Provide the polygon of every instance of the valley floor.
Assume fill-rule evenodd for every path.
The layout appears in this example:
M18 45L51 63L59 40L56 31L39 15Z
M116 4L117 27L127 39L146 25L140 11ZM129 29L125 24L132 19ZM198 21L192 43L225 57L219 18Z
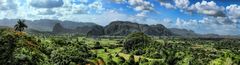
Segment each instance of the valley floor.
M32 35L22 32L17 32L10 29L8 30L0 30L0 51L3 53L0 53L0 63L4 65L240 65L240 39L218 39L214 40L214 39L209 40L205 39L189 38L190 39L182 38L168 38L150 37L141 33L134 33L122 38L115 39L113 38L91 38L83 36L69 36L65 35L65 36L54 35L50 36L36 35Z

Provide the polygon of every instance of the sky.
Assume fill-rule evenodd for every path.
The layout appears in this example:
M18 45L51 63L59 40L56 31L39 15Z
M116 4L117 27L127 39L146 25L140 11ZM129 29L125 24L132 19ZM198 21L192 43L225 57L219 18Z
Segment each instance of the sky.
M32 20L47 19L66 20L80 22L92 22L101 25L105 26L113 21L128 21L135 22L143 24L151 24L149 25L158 24L162 24L168 28L177 28L193 30L197 33L203 34L207 34L211 33L225 35L240 35L240 0L0 0L0 19L23 19Z

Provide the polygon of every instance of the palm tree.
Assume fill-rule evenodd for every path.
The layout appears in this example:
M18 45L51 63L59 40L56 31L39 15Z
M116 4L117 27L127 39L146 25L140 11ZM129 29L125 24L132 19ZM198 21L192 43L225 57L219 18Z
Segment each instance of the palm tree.
M14 26L15 30L15 31L19 31L22 32L25 28L29 27L24 23L26 21L24 20L19 19L16 25Z

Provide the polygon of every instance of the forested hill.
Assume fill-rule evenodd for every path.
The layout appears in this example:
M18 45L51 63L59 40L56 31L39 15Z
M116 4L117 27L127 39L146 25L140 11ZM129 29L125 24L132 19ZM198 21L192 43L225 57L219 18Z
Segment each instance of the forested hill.
M136 32L143 32L148 35L159 36L169 36L176 35L174 34L164 26L161 24L152 25L142 24L135 23L128 21L114 21L108 25L107 24L104 28L104 26L94 25L96 26L90 26L78 27L75 29L69 29L62 27L64 26L60 24L56 24L53 29L53 32L56 33L79 33L91 35L102 35L119 36L125 36L131 33Z
M62 34L67 33L91 35L101 35L120 36L124 36L129 34L133 32L143 32L148 35L159 36L207 36L198 34L191 30L174 28L168 28L161 24L150 25L144 24L134 23L130 21L114 21L109 24L105 26L98 25L94 23L91 23L68 21L53 20L47 19L39 19L41 20L36 20L30 21L32 20L26 20L26 25L28 25L28 30L26 31L35 32L33 31L42 32L48 32L56 34ZM3 19L1 20L0 21L0 26L3 27L13 27L16 23L17 19ZM216 35L212 37L218 37L218 35Z

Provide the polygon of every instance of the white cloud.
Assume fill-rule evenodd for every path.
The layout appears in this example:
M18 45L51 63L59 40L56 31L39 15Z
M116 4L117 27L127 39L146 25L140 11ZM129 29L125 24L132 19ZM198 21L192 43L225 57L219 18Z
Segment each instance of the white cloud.
M62 17L59 17L59 20L69 20L73 21L88 22L93 22L97 24L104 25L106 25L113 21L129 21L143 23L150 23L152 22L147 22L146 19L146 17L138 16L130 15L122 13L120 13L114 10L108 10L106 11L105 11L99 14L89 14L73 15L66 15ZM150 20L149 18L148 20Z
M40 8L51 8L60 7L64 4L63 0L31 0L31 3L30 3L33 7Z
M189 0L174 0L175 4L175 6L179 8L184 9L188 8L189 3L190 4Z
M105 25L111 22L111 21L118 20L126 20L128 17L128 15L122 14L117 12L113 10L109 11L106 11L100 14L89 14L75 15L66 15L63 17L58 18L61 20L70 20L74 21L89 22L93 22L101 25Z
M133 8L136 12L137 11L141 13L137 13L136 16L142 16L140 17L144 16L149 12L159 13L154 10L154 5L148 1L144 0L128 0L128 3L132 9Z
M170 9L176 9L176 7L170 3L162 2L160 2L160 5Z
M136 14L136 16L145 17L147 13L148 12L143 12Z
M0 0L0 10L16 10L17 6L17 4L12 0Z
M78 15L83 14L100 13L105 10L102 5L101 0L97 0L90 3L89 4L88 0L79 0L77 3L77 0L43 0L39 1L31 0L25 0L23 3L23 0L14 0L16 1L8 0L0 0L0 15L1 13L0 17L1 19L5 18L14 19L18 19L20 18L32 20L43 19L58 19L58 17L65 17L66 15L73 16L74 16ZM51 5L49 4L59 3L59 1L62 1L63 3L64 4L60 3L61 5L57 6L57 4L53 5ZM34 4L38 4L40 5L41 2L41 6L32 6ZM79 3L79 2L83 2L84 3ZM14 4L14 7L11 6ZM79 19L78 17L77 19ZM71 20L70 18L69 20ZM3 9L5 10L2 10Z
M190 5L190 1L189 0L168 0L170 1L163 0L159 0L161 5L167 8L175 9L178 8L182 11L186 11L190 13L194 12L202 14L209 16L218 17L224 17L226 16L225 12L225 8L221 6L219 6L213 1L208 2L208 1L203 0L202 2L198 2L194 4ZM176 4L174 5L172 5L171 2L172 1Z
M52 15L56 13L56 12L51 9L42 9L38 11L38 14L41 15Z
M64 1L64 5L62 7L58 8L54 8L54 9L57 13L58 14L65 16L65 15L69 15L82 14L90 14L91 12L96 13L100 13L106 9L102 7L104 6L103 5L101 1L99 0L97 0L92 3L87 4L81 3L82 4L70 3L73 1L65 0Z
M203 1L201 2L197 2L197 3L190 6L187 10L190 11L197 11L197 13L205 14L205 15L217 17L225 17L226 16L224 12L225 8L223 7L217 6L215 2L214 1L206 2L208 1Z
M207 17L203 19L202 23L208 24L212 24L225 25L231 25L235 23L230 19L227 17Z
M153 10L154 5L147 1L143 0L128 0L128 3L137 11L149 11Z
M240 19L240 6L239 6L235 4L231 5L230 5L226 7L227 12L230 18L236 19Z
M201 20L189 20L177 19L176 26L176 27L181 28L190 29L195 31L196 32L204 34L213 33L218 34L227 35L240 34L237 32L240 32L240 29L239 31L237 27L238 25L239 24L234 24L223 25L225 24L226 24L227 20L226 22L226 18L217 18L211 17L213 18L205 18ZM224 24L222 25L218 25L220 24ZM218 24L216 24L217 22Z

